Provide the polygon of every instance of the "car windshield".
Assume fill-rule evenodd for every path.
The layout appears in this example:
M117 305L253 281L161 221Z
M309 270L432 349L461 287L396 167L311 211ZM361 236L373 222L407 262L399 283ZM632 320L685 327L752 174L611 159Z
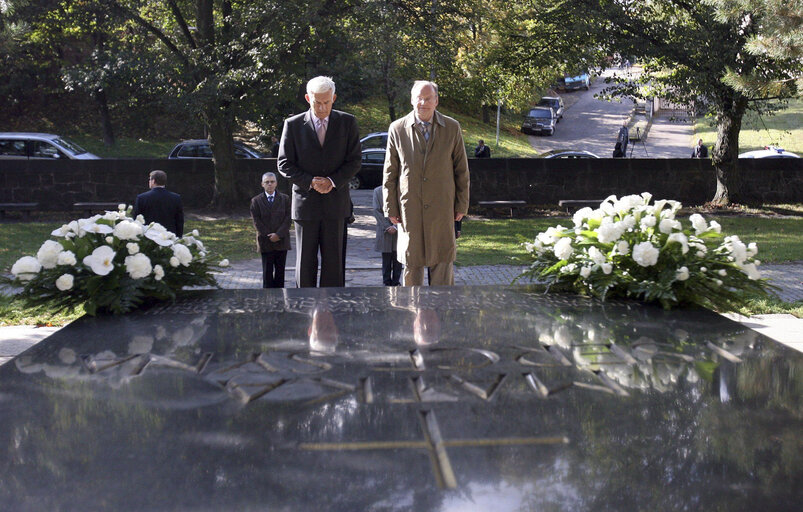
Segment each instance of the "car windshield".
M528 117L547 118L551 118L552 116L550 111L545 109L533 109L529 112Z
M76 155L82 154L87 152L87 151L75 143L67 139L63 138L57 138L52 140L58 145Z

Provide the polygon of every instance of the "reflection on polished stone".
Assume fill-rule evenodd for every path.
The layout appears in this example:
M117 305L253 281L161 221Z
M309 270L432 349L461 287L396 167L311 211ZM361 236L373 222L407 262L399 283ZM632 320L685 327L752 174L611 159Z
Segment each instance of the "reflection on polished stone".
M184 300L122 317L81 318L0 369L0 458L3 462L0 502L10 510L304 510L322 507L327 510L792 510L803 497L803 461L800 456L802 356L721 316L699 309L668 311L629 302L601 302L524 287L397 288L206 291Z

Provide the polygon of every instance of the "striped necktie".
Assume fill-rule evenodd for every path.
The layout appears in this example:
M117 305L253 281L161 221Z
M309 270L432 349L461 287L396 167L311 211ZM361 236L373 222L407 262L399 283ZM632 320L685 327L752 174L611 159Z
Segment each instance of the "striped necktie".
M422 121L420 124L422 134L427 142L430 138L430 133L429 128L430 122Z

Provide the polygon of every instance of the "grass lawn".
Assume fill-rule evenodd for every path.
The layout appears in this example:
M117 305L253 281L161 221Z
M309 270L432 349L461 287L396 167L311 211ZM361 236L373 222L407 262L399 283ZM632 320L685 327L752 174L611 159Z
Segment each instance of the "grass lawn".
M769 145L777 146L799 155L803 155L803 99L791 99L785 109L773 115L758 115L753 112L748 112L744 117L739 138L739 153L761 149ZM701 118L696 121L694 129L695 134L690 145L696 144L697 138L701 138L710 149L716 140L716 127L711 125L710 118Z

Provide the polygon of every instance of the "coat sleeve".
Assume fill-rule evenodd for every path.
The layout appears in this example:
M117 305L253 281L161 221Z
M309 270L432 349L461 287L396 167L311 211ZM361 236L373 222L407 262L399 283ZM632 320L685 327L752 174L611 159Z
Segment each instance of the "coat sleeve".
M382 189L374 190L373 199L373 214L376 220L378 227L383 231L392 225L392 224L387 218L384 213L384 209L382 193Z
M299 134L294 122L292 123L285 119L279 146L279 151L277 159L277 166L278 172L292 183L305 190L310 188L312 181L313 175L309 174L299 167L298 162L298 152L302 149L298 147L299 141Z
M175 224L177 228L177 233L175 234L179 237L183 236L184 228L184 219L183 206L182 201L180 195L176 195L175 202L176 200Z
M462 131L458 125L457 135L455 138L455 143L452 153L455 187L455 200L454 209L455 213L467 214L469 205L469 188L470 184L468 162L462 135Z
M398 192L399 182L400 161L398 151L398 136L395 128L391 126L388 136L388 140L383 172L383 209L386 217L401 217Z
M252 219L252 221L258 235L265 235L269 234L268 228L261 216L260 209L258 203L258 196L251 200L250 208L250 212Z

